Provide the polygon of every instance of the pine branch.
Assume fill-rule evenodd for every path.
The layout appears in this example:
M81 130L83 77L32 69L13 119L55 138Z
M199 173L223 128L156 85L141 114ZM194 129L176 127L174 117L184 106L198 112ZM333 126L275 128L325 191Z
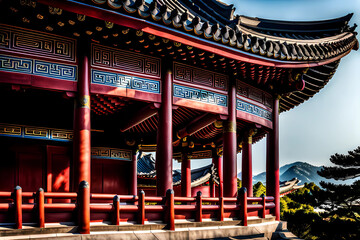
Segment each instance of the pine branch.
M348 151L348 155L338 154L337 153L331 156L330 159L331 162L339 166L348 167L356 167L356 166L360 167L360 146L353 151Z
M359 177L360 175L360 168L354 167L349 168L335 167L325 167L325 166L317 173L321 176L328 179L343 180L353 179Z

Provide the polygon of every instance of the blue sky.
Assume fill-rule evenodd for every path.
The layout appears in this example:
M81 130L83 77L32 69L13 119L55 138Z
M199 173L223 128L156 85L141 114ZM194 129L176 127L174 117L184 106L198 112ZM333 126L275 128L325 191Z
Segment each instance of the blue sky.
M280 166L300 160L315 165L330 165L329 156L335 153L346 153L360 145L360 52L353 51L343 59L337 71L331 80L321 91L308 101L293 109L280 115ZM351 27L355 22L360 25L360 0L239 0L235 1L223 0L229 4L233 4L236 8L236 14L269 19L302 21L321 20L340 17L352 12L355 13L350 23ZM266 138L253 145L253 175L265 171ZM210 160L193 160L191 164L192 169L200 167L211 162ZM238 154L238 171L241 172L241 154ZM180 164L174 163L174 169L179 168ZM360 27L355 30L360 31Z

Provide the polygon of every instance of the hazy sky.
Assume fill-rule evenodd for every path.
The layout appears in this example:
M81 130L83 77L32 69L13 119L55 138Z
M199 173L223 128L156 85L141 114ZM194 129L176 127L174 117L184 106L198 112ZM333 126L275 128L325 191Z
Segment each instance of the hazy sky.
M342 60L336 73L327 85L318 93L314 97L297 107L280 115L280 166L297 161L304 161L314 165L330 165L329 156L335 153L345 153L360 145L360 51L352 51ZM360 0L238 0L234 1L224 0L228 4L232 3L236 8L236 14L269 19L305 21L316 20L322 20L340 17L352 12L355 13L350 23L351 27L355 22L360 25ZM265 171L266 138L253 145L253 174ZM192 168L197 168L211 162L194 160L190 163ZM241 172L241 154L238 154L238 171ZM174 170L181 165L174 163ZM355 30L360 31L360 27Z

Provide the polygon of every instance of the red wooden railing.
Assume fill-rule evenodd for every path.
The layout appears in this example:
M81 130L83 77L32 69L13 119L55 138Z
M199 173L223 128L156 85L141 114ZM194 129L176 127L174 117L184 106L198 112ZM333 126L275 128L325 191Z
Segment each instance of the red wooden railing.
M0 222L5 223L13 223L17 229L21 229L23 222L36 222L38 227L42 228L45 227L45 223L60 222L76 222L79 226L79 232L87 233L89 226L89 220L95 222L111 221L112 224L118 225L123 221L134 221L139 224L145 224L146 221L159 220L167 224L167 229L171 230L175 230L175 219L195 219L196 222L201 222L205 219L215 219L221 221L226 217L236 218L242 220L242 225L247 226L247 219L248 215L257 216L264 218L275 206L273 197L247 197L246 189L242 188L239 192L237 198L233 197L203 197L200 191L196 197L174 197L174 190L168 190L165 197L153 196L145 196L144 191L140 191L138 196L126 195L104 194L91 193L86 200L86 193L89 189L79 187L79 193L73 192L45 192L41 188L36 192L23 192L19 186L14 189L14 192L0 192ZM67 200L66 202L56 202ZM86 216L87 212L91 216Z

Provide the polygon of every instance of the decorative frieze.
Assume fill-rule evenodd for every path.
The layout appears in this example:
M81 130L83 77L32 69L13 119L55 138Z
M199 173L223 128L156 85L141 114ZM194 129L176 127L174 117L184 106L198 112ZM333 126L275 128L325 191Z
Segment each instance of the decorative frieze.
M146 76L160 78L161 73L160 64L160 59L154 57L132 52L103 46L96 44L92 44L92 52L91 61L92 67L99 67L111 69L113 71L117 70L139 74Z
M239 99L237 99L236 104L236 108L239 112L240 111L247 113L263 118L267 120L272 121L272 113L269 111L265 109L261 108L257 106L246 102Z
M43 140L64 141L72 141L73 137L73 131L71 130L57 129L40 127L30 126L19 125L7 124L0 124L0 136L14 137L25 138L39 139Z
M212 150L205 150L201 151L195 151L187 154L187 157L190 159L205 159L212 158ZM180 152L178 152L173 154L173 158L180 161L182 158L182 153Z
M237 80L237 93L238 95L252 100L262 104L270 108L272 108L272 98L271 94L265 92L261 90L244 83L239 80Z
M201 89L192 88L174 84L173 87L173 96L176 97L206 103L216 105L224 107L227 107L227 96L225 95Z
M212 158L212 150L206 150L202 151L198 151L190 153L188 156L190 159L203 159Z
M56 141L71 142L73 139L73 131L71 130L58 129L42 127L21 125L9 124L0 123L0 136L11 137L26 138L30 139L47 140ZM131 150L126 150L113 148L99 147L91 147L91 154L92 158L99 159L129 160L131 160Z
M55 60L61 60L71 62L76 62L76 40L69 38L27 29L20 28L8 25L0 24L0 50L4 50L13 53L30 55L33 57L41 57L50 59Z
M75 65L56 63L21 57L16 57L4 55L0 55L0 71L12 72L23 73L32 75L41 76L58 79L65 80L73 81L77 81L77 66Z
M160 93L160 83L159 81L142 78L128 75L120 74L121 73L108 72L92 69L91 72L91 82L94 84L99 84L108 86L125 88L137 90L152 93Z
M92 147L91 150L91 154L92 158L97 159L107 159L122 160L126 160L130 161L131 159L131 151L129 150L118 149L114 148L96 147Z
M221 90L227 90L228 86L228 76L214 72L194 67L183 64L182 63L174 62L174 72L173 76L174 80L175 80L192 83L195 85L204 86L213 88Z

